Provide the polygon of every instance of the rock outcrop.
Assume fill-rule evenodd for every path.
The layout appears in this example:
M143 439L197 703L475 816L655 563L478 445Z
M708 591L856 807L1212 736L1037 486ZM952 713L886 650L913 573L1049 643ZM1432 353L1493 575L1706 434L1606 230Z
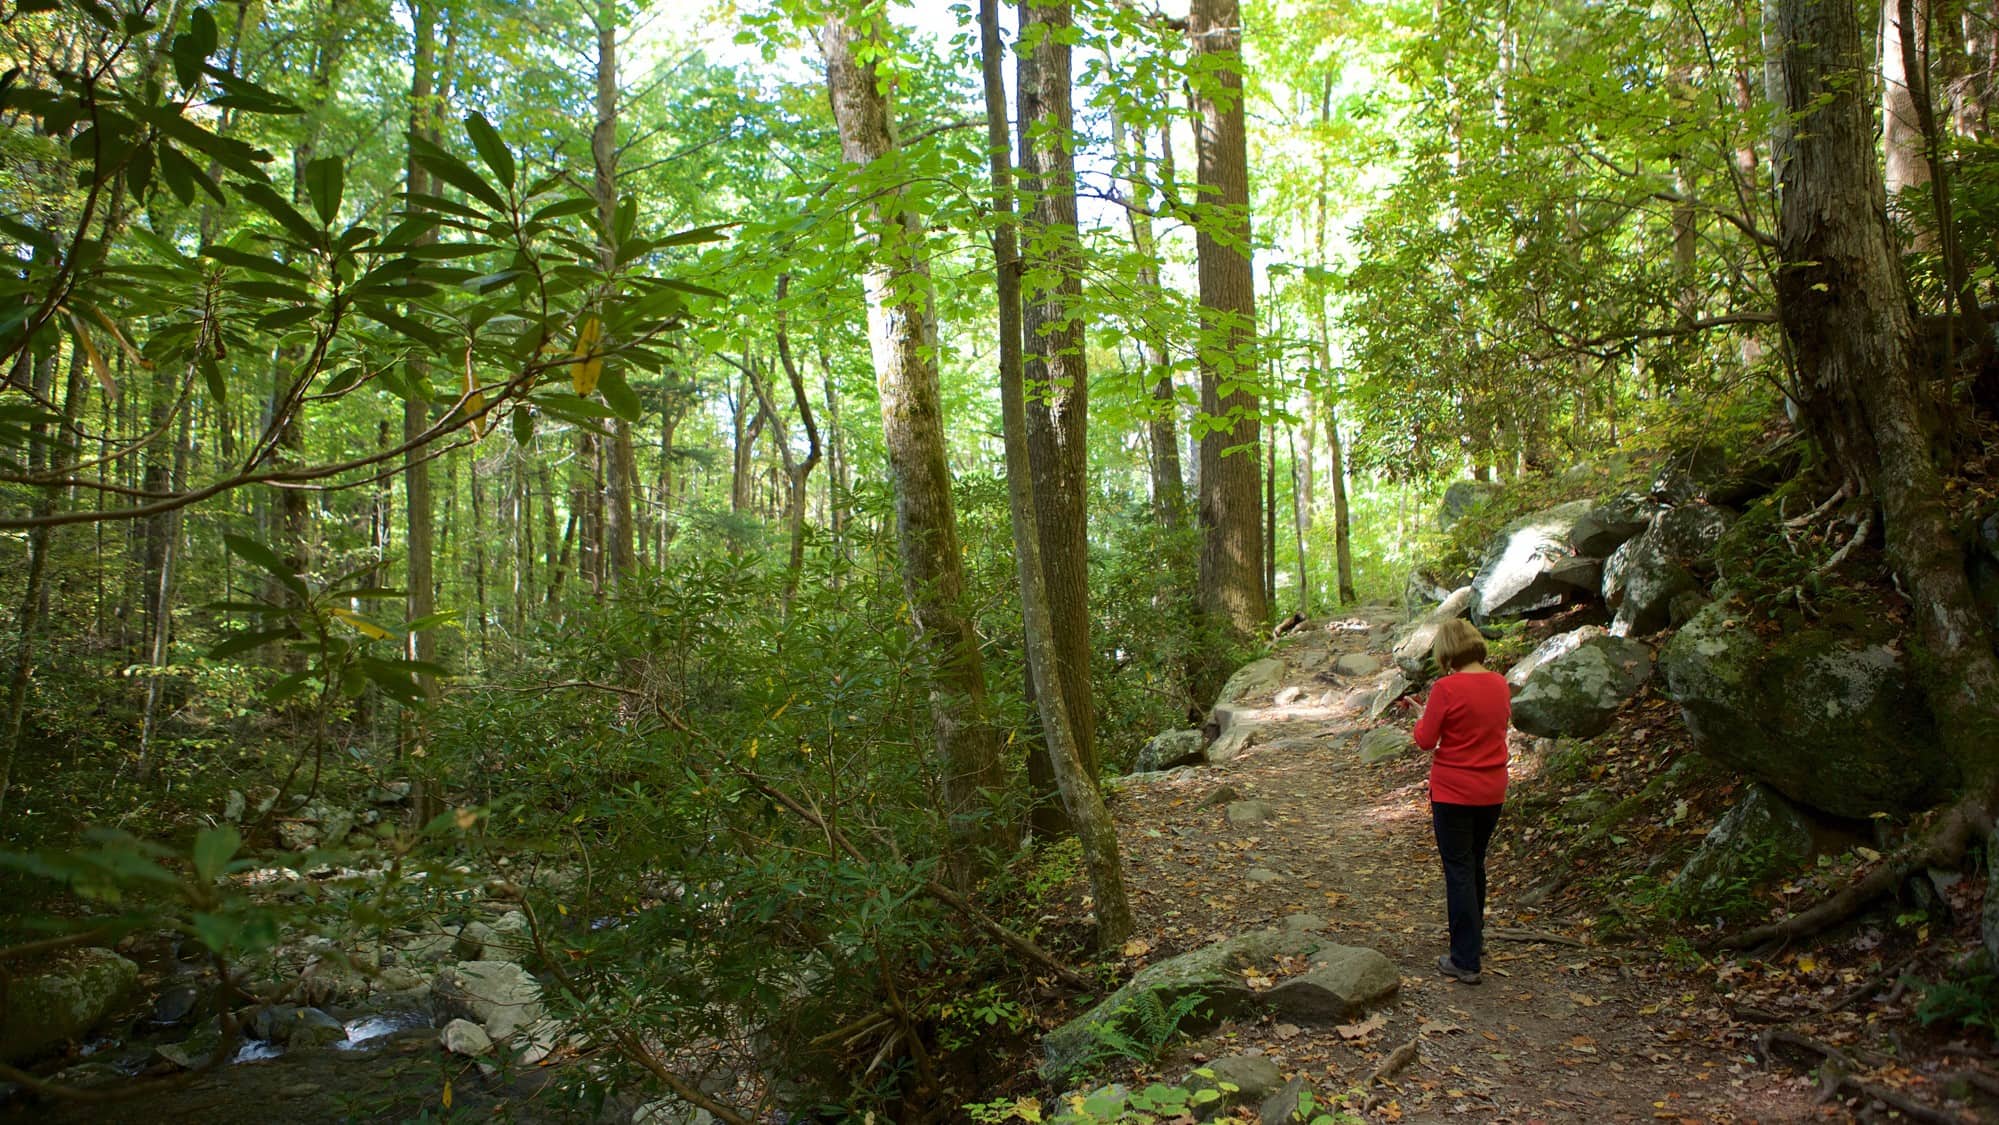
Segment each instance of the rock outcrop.
M1659 661L1669 695L1679 703L1698 750L1806 805L1841 817L1864 818L1881 811L1911 811L1930 806L1956 782L1955 764L1942 750L1921 692L1892 636L1804 629L1767 638L1751 628L1746 608L1724 597L1701 609L1666 645Z
M24 1061L71 1041L79 1040L111 1014L138 982L138 965L104 948L86 947L71 950L51 966L35 974L17 977L9 982L0 1019L0 1061L11 1063Z
M1813 854L1814 838L1811 824L1802 812L1769 787L1752 783L1740 801L1714 826L1671 884L1672 890L1685 901L1714 901L1729 894L1732 888L1766 878L1780 870L1800 865Z
M1578 500L1530 514L1508 525L1487 548L1482 565L1473 580L1472 621L1481 625L1500 618L1517 617L1553 608L1579 596L1574 550L1570 542L1576 526L1596 507L1592 500Z
M1551 638L1527 657L1507 677L1515 686L1513 725L1524 732L1546 738L1589 738L1605 730L1618 710L1652 675L1652 651L1643 643L1609 635L1599 627L1586 627Z

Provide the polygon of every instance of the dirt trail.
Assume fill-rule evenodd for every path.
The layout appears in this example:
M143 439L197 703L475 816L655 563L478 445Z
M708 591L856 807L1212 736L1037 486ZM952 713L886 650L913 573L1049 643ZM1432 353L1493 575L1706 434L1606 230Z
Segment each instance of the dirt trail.
M1446 946L1442 878L1431 837L1425 778L1428 757L1418 752L1371 766L1360 761L1354 744L1372 722L1361 705L1378 677L1342 678L1330 669L1345 652L1383 652L1386 630L1330 632L1317 624L1277 646L1288 668L1281 686L1305 687L1304 702L1278 707L1267 694L1250 699L1270 725L1254 747L1231 762L1126 786L1114 807L1127 848L1146 959L1159 959L1302 912L1321 915L1338 941L1377 948L1403 969L1403 987L1379 1026L1296 1027L1268 1019L1225 1026L1164 1063L1162 1069L1256 1049L1331 1096L1361 1085L1398 1046L1418 1039L1418 1058L1378 1092L1370 1120L1611 1121L1837 1121L1846 1111L1820 1105L1806 1080L1761 1069L1741 1045L1717 1042L1689 1016L1703 1001L1704 987L1663 965L1652 950L1590 946L1582 926L1516 909L1513 896L1556 873L1510 868L1511 845L1526 826L1516 818L1502 822L1489 866L1492 882L1483 984L1470 987L1441 978L1433 963ZM1254 827L1231 826L1224 801L1204 805L1221 785L1275 807L1275 817ZM1518 754L1514 789L1535 783ZM1535 932L1563 940L1523 940Z

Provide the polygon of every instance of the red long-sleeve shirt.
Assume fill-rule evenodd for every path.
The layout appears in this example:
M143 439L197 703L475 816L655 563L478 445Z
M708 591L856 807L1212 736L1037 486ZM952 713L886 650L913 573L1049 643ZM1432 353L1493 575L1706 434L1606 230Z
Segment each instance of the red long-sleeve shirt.
M1501 674L1488 671L1454 673L1440 678L1432 687L1423 713L1414 730L1414 740L1421 749L1434 752L1430 783L1432 801L1468 805L1495 805L1504 802L1507 783L1507 734L1510 723L1510 686Z

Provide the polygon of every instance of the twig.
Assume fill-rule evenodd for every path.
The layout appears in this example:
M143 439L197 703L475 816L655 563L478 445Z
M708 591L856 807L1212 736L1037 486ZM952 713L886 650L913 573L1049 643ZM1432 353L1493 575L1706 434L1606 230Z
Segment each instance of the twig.
M1829 1007L1825 1008L1820 1014L1829 1015L1841 1011L1870 996L1884 984L1899 977L1916 958L1914 953L1893 965L1884 969L1847 993Z
M1484 932L1487 939L1533 943L1545 943L1577 948L1592 948L1588 942L1558 934L1544 931L1520 929L1492 929Z
M1841 502L1848 498L1849 490L1847 485L1842 484L1827 500L1809 512L1801 516L1782 521L1781 526L1791 529L1800 529L1814 522Z

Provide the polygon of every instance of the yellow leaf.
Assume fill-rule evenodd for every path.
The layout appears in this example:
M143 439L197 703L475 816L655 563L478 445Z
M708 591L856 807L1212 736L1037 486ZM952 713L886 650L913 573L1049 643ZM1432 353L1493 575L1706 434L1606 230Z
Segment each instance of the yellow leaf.
M1125 943L1122 949L1122 956L1129 958L1141 957L1151 950L1150 942L1140 938L1133 938Z
M1042 1121L1041 1109L1037 1100L1031 1097L1023 1096L1017 1100L1013 1108L1014 1115L1023 1121L1031 1123L1038 1123Z
M73 326L75 339L87 358L107 398L117 398L117 387L109 368L84 326L83 321L73 313L67 313Z
M479 390L473 364L472 350L468 341L463 364L463 396L460 408L462 414L467 418L476 436L483 437L491 426L486 414L487 403L483 392Z
M475 825L478 819L478 813L472 808L459 808L454 811L454 821L459 830L469 830Z
M453 1100L453 1090L451 1082L447 1080L443 1086L441 1094L441 1103L443 1108L447 1109L451 1108Z
M1815 959L1809 955L1799 955L1796 960L1797 969L1801 972L1807 973L1814 972L1817 967Z
M329 612L333 616L369 638L378 640L390 638L391 634L386 630L362 617L353 611L343 607L333 607Z
M598 317L592 316L585 319L579 330L571 366L572 383L575 391L579 396L589 396L598 385L603 365L603 359L598 347L602 334L602 326Z

